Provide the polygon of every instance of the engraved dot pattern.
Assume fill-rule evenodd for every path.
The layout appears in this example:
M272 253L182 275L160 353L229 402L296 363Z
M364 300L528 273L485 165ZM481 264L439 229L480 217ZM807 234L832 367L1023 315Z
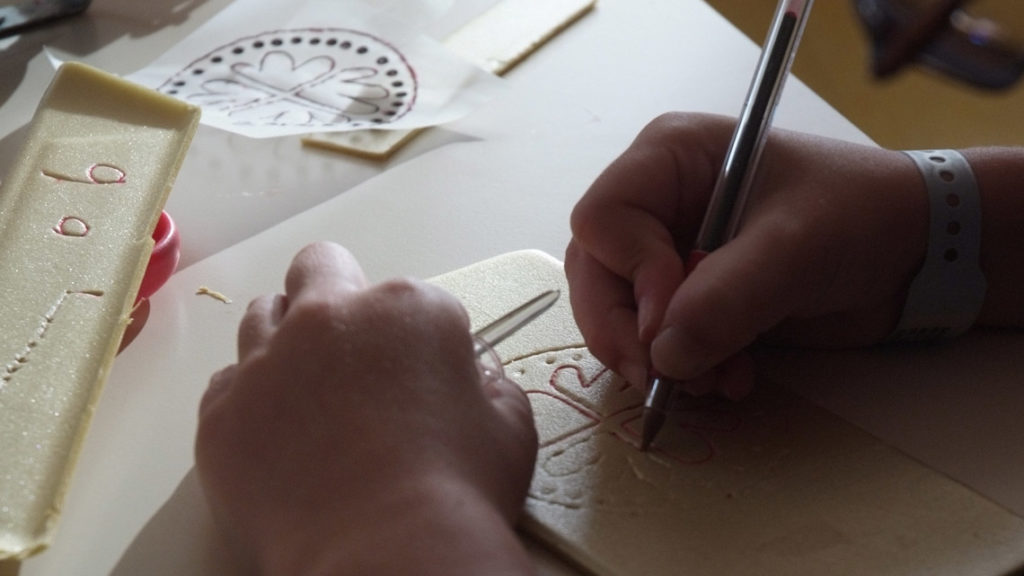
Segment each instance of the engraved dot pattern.
M272 126L370 128L392 122L407 114L416 104L417 86L415 71L396 47L378 37L355 30L326 28L279 30L242 38L210 51L165 81L157 90L224 115L237 125Z

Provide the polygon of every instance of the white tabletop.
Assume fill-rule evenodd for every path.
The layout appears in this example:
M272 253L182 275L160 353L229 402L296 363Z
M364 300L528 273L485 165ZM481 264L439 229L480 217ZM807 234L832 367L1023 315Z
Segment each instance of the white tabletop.
M430 277L512 249L537 248L560 257L569 238L568 215L576 199L647 121L665 110L690 110L737 114L759 52L756 46L700 0L600 0L597 8L507 75L502 96L465 119L424 133L387 162L375 163L302 147L298 139L250 140L201 127L167 206L182 230L184 266L153 299L151 316L139 337L116 361L88 433L53 548L21 565L22 576L62 574L166 575L231 573L230 565L216 539L191 470L196 406L210 373L234 360L234 331L247 301L258 294L280 290L284 269L297 248L316 239L336 240L353 250L373 280L395 275ZM979 334L942 349L835 354L771 353L762 362L767 375L789 382L814 400L1019 514L1024 514L1024 460L1019 447L1024 431L1014 408L1024 400L1016 374L1024 374L1024 342L1014 334ZM41 45L114 72L127 74L144 65L228 3L224 0L198 2L95 0L87 15L22 36L1 57L0 169L12 162L21 132L52 74ZM865 142L869 139L796 79L788 83L775 125ZM232 298L230 305L194 293L203 284ZM568 569L537 553L544 573L571 573Z

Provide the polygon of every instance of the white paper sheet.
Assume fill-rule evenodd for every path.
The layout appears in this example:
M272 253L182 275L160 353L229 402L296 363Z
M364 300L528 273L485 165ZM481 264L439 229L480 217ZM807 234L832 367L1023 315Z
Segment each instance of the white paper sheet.
M406 129L437 125L460 118L486 101L498 88L498 79L461 59L387 9L353 0L309 0L297 3L284 0L238 0L145 68L128 79L198 105L203 109L202 123L254 138L371 128ZM425 1L424 12L437 10L436 2Z

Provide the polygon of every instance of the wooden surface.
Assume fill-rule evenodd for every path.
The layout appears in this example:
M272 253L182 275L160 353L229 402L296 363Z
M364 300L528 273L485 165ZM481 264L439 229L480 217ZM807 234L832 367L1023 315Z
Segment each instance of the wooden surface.
M956 147L991 144L1023 145L1024 139L1024 80L1006 92L985 91L959 83L921 67L909 67L890 79L879 81L870 75L870 49L867 32L858 17L852 0L819 0L814 6L792 71L809 86L883 147L904 149L938 147ZM763 43L777 0L705 0L758 44ZM1014 29L1024 29L1024 12L1013 2L1016 13L1003 7L1001 12L993 11L1010 1L974 3Z

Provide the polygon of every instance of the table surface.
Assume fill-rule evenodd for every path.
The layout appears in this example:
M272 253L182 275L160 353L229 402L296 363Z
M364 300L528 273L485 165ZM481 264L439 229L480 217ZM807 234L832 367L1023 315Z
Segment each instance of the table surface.
M303 147L298 138L251 140L201 127L183 166L167 207L178 223L184 241L182 268L152 300L150 317L138 338L118 357L95 412L66 501L61 524L51 550L21 564L22 576L61 574L221 574L233 572L212 527L191 468L196 407L210 373L234 360L234 331L249 299L281 288L284 271L293 253L309 241L324 239L343 243L357 255L371 280L400 275L427 278L508 251L533 247L560 257L569 238L568 215L578 196L649 120L668 109L737 114L760 50L701 0L600 0L597 8L509 73L496 100L462 120L426 131L386 162L374 162ZM972 334L949 346L845 353L773 352L760 359L763 372L1020 515L1024 515L1024 423L1016 413L1024 398L1017 376L1024 373L1024 341L1014 332ZM170 1L94 0L87 15L0 42L0 171L14 160L26 124L53 73L43 48L124 75L142 67L226 5L228 0ZM868 138L795 78L788 83L775 125L867 143ZM539 549L534 550L542 574L575 573ZM228 295L230 304L194 294L201 284ZM467 11L455 9L444 26L456 26Z

